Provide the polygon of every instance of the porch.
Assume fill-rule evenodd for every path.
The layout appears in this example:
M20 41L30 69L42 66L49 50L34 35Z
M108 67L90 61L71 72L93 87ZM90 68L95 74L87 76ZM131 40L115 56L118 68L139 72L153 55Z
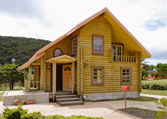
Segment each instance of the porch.
M14 104L14 100L16 99L20 99L25 101L26 100L35 100L36 103L49 103L49 92L40 91L26 92L22 90L17 90L19 91L6 91L4 95L3 96L3 105L12 105Z

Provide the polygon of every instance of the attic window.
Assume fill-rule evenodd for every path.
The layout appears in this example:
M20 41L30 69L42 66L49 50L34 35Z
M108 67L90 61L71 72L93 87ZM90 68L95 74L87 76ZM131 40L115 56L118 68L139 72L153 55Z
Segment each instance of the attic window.
M62 55L62 51L61 50L57 48L54 52L54 57L61 56Z
M93 44L92 42L93 46L92 47L92 53L95 54L103 55L104 53L104 37L101 35L92 35Z

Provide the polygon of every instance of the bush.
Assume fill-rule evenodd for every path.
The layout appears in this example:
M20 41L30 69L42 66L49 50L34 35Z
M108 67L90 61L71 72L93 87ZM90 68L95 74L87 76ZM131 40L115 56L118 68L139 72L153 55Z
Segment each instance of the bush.
M61 115L45 116L41 114L41 112L26 113L29 111L25 109L24 109L20 106L16 107L18 108L13 109L9 109L8 107L4 109L3 116L4 114L5 119L103 119L100 117L88 117L80 115L78 116L72 115L74 116L66 117Z
M22 107L20 106L16 107L18 108L13 109L9 109L8 107L4 109L3 116L4 114L5 119L20 119L22 115L23 115L27 114L27 110L22 109Z
M150 88L149 84L144 84L146 85L142 85L142 89L149 89Z

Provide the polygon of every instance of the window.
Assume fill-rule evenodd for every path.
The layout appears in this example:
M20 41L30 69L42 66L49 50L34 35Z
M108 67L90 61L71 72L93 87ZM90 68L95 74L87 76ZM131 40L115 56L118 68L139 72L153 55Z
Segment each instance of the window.
M118 56L123 55L123 45L118 45L112 44L112 48L114 56L115 55L120 55Z
M93 39L92 37L93 41L92 45L93 43L92 52L94 54L98 54L103 55L104 53L104 37L101 35L92 35Z
M54 57L61 56L62 55L62 51L60 49L56 49L54 52Z
M101 66L96 67L92 66L92 85L104 85L104 68L105 67Z
M131 77L132 73L131 72L132 68L126 67L121 67L121 84L131 84Z
M113 59L115 61L121 61L122 58L120 57L123 56L123 45L118 45L112 44L113 56L114 54Z
M77 37L74 37L72 40L72 55L76 55L77 53Z

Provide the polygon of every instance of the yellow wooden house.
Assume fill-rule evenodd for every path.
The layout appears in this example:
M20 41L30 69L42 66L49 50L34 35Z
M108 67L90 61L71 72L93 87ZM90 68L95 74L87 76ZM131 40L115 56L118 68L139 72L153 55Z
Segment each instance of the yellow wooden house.
M141 44L118 20L107 8L105 8L90 17L80 23L68 32L54 41L50 43L36 52L27 62L18 68L19 71L24 70L24 86L27 91L40 90L48 92L52 92L54 96L60 92L70 92L76 94L85 100L115 99L124 97L124 93L121 89L121 86L129 86L130 90L127 94L128 97L139 97L141 90L141 59L152 57L149 53Z

